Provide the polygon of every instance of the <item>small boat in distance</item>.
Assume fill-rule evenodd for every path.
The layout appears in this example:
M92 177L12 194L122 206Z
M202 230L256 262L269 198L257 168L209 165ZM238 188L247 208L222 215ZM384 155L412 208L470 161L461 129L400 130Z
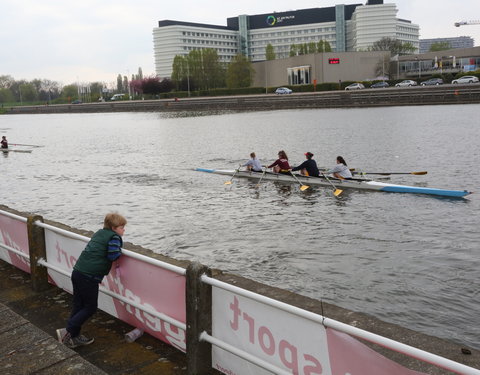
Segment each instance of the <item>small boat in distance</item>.
M10 152L15 152L26 153L30 153L34 150L23 150L19 149L5 148L0 148L1 151L5 153Z
M337 189L349 188L363 190L367 190L388 192L403 193L424 194L449 197L464 197L472 193L466 190L452 190L436 188L419 187L386 183L381 182L368 179L342 179L319 177L313 177L296 174L294 176L287 174L280 174L268 172L264 173L260 172L241 171L237 171L235 177L261 180L263 175L263 180L277 181L291 183L300 183L305 185L318 186L324 186L331 187L333 182ZM235 170L224 170L216 169L196 168L193 170L197 171L217 174L231 176L235 173Z

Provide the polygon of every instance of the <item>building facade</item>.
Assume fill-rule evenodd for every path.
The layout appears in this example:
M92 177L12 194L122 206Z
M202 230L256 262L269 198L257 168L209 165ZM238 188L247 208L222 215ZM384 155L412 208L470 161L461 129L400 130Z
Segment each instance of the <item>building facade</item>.
M305 84L320 84L326 82L335 83L340 81L344 82L349 81L365 81L378 79L376 69L380 62L384 62L385 71L383 75L387 75L387 71L390 63L390 52L380 51L372 51L368 52L337 52L315 53L267 61L254 62L253 67L255 71L253 87L275 87L287 85L289 86Z
M474 39L470 37L466 36L461 36L459 37L440 38L426 39L420 39L420 53L425 53L429 52L431 46L435 43L448 43L451 49L468 48L474 48Z
M216 50L221 61L228 63L237 54L242 53L253 62L266 60L266 46L272 44L277 59L289 58L291 45L317 43L321 40L327 41L334 52L365 51L376 41L384 37L388 37L411 43L417 51L419 47L419 27L407 20L401 20L396 17L398 11L395 4L384 4L383 0L368 0L366 4L338 5L331 7L306 9L277 13L254 15L243 15L227 18L227 26L209 25L167 20L159 21L158 26L153 31L154 50L156 74L161 77L171 77L173 60L176 55L186 56L192 50L211 48Z

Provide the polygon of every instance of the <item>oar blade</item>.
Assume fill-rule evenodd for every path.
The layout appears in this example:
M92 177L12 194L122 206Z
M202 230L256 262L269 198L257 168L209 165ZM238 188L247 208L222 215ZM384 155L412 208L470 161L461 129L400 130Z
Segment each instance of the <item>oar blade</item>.
M416 175L423 175L427 174L427 171L421 171L419 172L411 172L411 174Z
M310 186L306 185L302 185L300 188L301 191L305 191L305 190L309 189Z
M334 196L338 197L338 196L344 191L340 189L336 189L334 192Z
M228 181L224 182L224 185L231 185L232 183L232 181Z

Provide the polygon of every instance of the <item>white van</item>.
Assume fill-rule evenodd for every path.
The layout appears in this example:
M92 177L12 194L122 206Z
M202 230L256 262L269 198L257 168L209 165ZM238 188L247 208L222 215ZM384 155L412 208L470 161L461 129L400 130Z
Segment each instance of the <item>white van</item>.
M122 100L125 99L125 94L115 94L109 99L112 101Z

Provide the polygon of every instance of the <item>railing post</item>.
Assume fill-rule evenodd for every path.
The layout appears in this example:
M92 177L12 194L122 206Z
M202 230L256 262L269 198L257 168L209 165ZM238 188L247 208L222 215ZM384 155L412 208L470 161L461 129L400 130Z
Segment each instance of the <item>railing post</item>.
M204 331L211 335L212 319L212 289L210 285L201 282L201 276L204 274L211 277L211 270L207 267L197 262L193 262L187 267L186 274L186 322L187 330L186 334L187 372L190 375L206 375L212 373L212 351L211 344L204 341L200 341L200 334Z
M48 282L48 273L45 267L38 265L38 260L41 258L46 259L46 250L44 229L34 224L36 220L43 222L43 217L36 215L30 215L27 219L28 237L29 249L31 278L33 291L34 290L38 292L48 289L50 286Z

